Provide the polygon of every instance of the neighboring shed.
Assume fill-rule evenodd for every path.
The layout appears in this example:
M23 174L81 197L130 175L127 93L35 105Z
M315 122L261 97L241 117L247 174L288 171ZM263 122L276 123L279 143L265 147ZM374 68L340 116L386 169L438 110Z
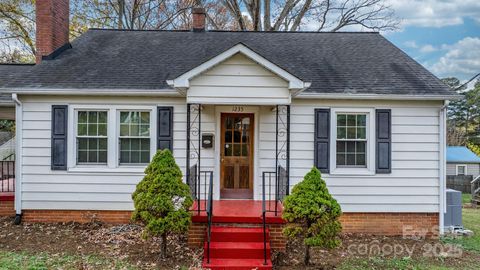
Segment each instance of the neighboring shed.
M461 146L448 146L447 149L447 175L470 175L476 178L480 173L480 157L471 151L467 147Z

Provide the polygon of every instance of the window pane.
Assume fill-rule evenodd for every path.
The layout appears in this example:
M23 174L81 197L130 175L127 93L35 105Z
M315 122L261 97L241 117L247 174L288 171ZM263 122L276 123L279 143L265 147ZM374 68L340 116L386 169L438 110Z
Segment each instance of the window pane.
M140 134L138 135L143 136L149 136L150 131L149 126L150 125L141 125L140 128Z
M356 115L347 115L347 125L350 126L356 126Z
M121 112L120 115L120 123L128 123L129 121L129 114L131 113L127 112Z
M107 138L77 138L77 159L78 163L107 163Z
M364 166L366 165L365 161L366 163L365 158L365 154L356 154L356 165L359 166Z
M129 125L127 124L121 124L120 127L120 136L129 136Z
M120 163L128 164L137 163L148 163L150 158L150 139L146 138L145 139L139 138L120 138Z
M365 127L366 125L366 115L357 115L357 123L356 125L361 127Z
M141 123L145 124L149 124L150 123L149 114L148 112L142 112L141 115Z
M88 162L93 163L97 163L98 161L97 156L98 152L96 151L89 151L88 154Z
M357 139L366 139L366 128L362 127L358 127L360 128L357 128Z
M101 138L103 139L98 139L99 144L98 149L101 150L107 150L107 139L105 138Z
M106 125L107 121L107 112L103 111L102 112L98 112L98 117L99 115L98 122L101 123L105 123Z
M78 114L78 123L87 123L87 112L85 111L79 111Z
M338 127L337 130L337 138L340 139L346 139L346 128L344 127Z
M355 139L356 137L356 128L354 127L348 127L347 130L347 139Z
M346 142L342 141L338 141L340 142L337 142L337 153L342 153L346 152Z
M337 165L343 166L346 165L345 156L344 154L337 154Z
M88 123L96 123L98 122L97 113L98 112L90 111L88 113Z
M355 154L349 154L351 153L347 154L347 156L346 165L353 166L357 165L354 163L356 162L355 159Z
M78 151L78 158L77 156L78 163L86 163L88 162L87 155L88 152L86 151Z
M139 133L139 125L135 124L131 124L130 127L130 134L128 135L133 136L137 136L141 135Z
M231 144L226 143L225 146L225 156L232 156L232 148Z
M346 115L344 114L341 114L337 115L337 126L346 126Z
M78 128L77 132L79 136L83 136L87 135L87 124L80 124L79 122L78 127Z
M150 161L150 153L148 152L141 152L141 163L149 163Z
M99 124L98 127L98 136L107 136L107 124Z
M356 149L357 153L365 153L365 150L366 142L364 141L360 142L356 142Z
M98 135L97 131L98 125L96 124L90 124L89 122L88 127L88 136L96 136Z
M346 142L347 146L347 151L345 152L351 153L355 153L355 142L351 141L347 141L349 142Z
M87 150L88 148L88 139L83 138L79 138L78 141L78 150Z
M130 140L132 153L134 151L136 151L140 150L140 140L136 139L132 139Z

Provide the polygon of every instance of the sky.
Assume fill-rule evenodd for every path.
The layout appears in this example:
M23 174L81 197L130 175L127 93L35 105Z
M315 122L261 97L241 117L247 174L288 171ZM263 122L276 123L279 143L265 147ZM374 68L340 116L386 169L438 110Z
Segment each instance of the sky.
M439 78L450 77L457 77L462 81L466 81L480 72L480 0L387 0L401 20L399 29L395 31L382 33L385 37L429 70Z

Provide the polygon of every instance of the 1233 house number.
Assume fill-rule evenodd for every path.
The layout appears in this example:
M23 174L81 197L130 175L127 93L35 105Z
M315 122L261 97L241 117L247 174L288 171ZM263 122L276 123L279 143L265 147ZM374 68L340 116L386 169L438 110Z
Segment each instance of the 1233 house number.
M232 108L232 112L242 112L244 111L244 107L242 106L233 106Z

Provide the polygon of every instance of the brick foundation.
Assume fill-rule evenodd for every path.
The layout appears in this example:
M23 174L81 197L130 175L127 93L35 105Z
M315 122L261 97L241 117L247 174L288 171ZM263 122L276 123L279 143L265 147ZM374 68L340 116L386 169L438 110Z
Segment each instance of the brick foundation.
M72 222L87 223L97 221L114 224L122 224L129 223L131 219L132 211L107 211L72 210L23 210L22 213L23 215L22 220L26 222L52 223L63 222Z
M10 217L15 216L14 201L12 200L0 200L0 216L5 216Z
M281 251L285 251L286 247L286 239L282 232L284 224L266 224L270 232L270 240L271 248L275 250ZM203 246L205 240L205 236L207 225L206 223L192 223L189 230L188 235L188 242L189 246L194 247L199 247ZM228 223L215 223L214 226L237 227L261 227L261 224L250 224Z
M429 236L438 235L439 217L439 213L343 213L340 219L343 228L342 232L347 233L356 233L382 235L393 236L399 236L405 234L414 234L425 233Z
M340 219L343 228L342 232L347 233L355 233L370 234L392 236L399 236L405 233L412 234L426 234L430 236L438 234L439 215L436 213L343 213ZM115 224L130 223L131 211L104 211L70 210L23 210L23 221L28 222L52 223L59 222L73 222L85 223L96 221ZM191 225L189 233L189 246L199 246L203 245L204 241L206 225L205 223L196 222ZM283 224L268 224L270 232L272 248L284 251L286 240L282 233ZM14 216L15 214L13 201L0 201L0 216ZM261 224L216 223L215 226L261 226Z

